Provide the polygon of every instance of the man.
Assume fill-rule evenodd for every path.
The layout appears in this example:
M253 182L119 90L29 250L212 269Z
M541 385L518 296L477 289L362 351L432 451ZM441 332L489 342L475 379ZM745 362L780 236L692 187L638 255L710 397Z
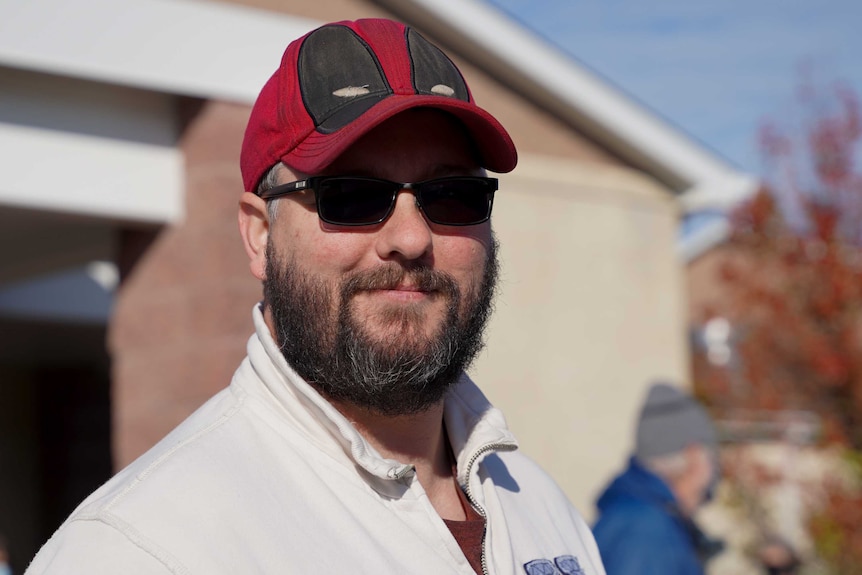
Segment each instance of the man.
M502 417L463 372L480 349L496 278L496 245L489 221L496 180L486 177L485 168L504 173L515 167L516 151L506 131L490 114L476 106L458 69L442 52L411 29L392 21L375 19L326 25L287 46L280 68L265 85L251 113L240 160L246 193L240 201L239 225L253 275L263 282L264 302L253 311L256 332L231 383L165 439L85 501L38 554L29 573L243 573L454 573L603 574L591 532L553 481L522 454Z
M716 431L705 410L692 398L673 386L661 382L650 387L638 420L635 452L626 470L614 479L598 499L599 518L594 528L594 534L608 575L703 575L706 561L721 550L722 544L706 537L693 522L692 517L696 510L710 498L719 477Z

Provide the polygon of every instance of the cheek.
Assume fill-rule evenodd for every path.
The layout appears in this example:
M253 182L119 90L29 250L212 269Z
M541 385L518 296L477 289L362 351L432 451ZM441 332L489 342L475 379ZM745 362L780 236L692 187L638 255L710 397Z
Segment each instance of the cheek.
M331 233L317 237L302 236L294 238L296 246L293 254L297 261L303 262L307 270L315 275L337 281L344 274L360 268L367 249L363 249L357 242L341 241L343 238L333 237Z
M483 243L472 238L452 238L435 250L435 267L451 274L462 283L475 284L481 280L484 270L488 252L490 248Z
M355 268L368 249L354 234L326 231L321 228L320 221L316 214L300 209L286 210L278 219L278 229L274 237L280 251L309 272L325 277L334 273L348 271Z

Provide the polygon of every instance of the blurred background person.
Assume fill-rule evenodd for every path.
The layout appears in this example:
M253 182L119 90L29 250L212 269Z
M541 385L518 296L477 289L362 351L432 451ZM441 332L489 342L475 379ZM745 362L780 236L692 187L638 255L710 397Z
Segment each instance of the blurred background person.
M674 386L664 383L655 383L649 389L637 423L634 453L624 471L611 482L598 499L599 518L593 530L608 575L701 575L708 560L722 550L723 544L706 536L693 521L693 515L700 506L711 498L719 478L717 435L713 424L704 409L697 401Z

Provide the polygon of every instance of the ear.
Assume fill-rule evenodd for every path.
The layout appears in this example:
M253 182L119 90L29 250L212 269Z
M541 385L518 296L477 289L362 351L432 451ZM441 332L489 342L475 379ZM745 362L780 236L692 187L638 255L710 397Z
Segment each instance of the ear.
M239 228L246 252L250 260L250 271L257 279L264 280L266 268L266 247L270 228L266 202L254 193L244 192L240 200L238 215Z

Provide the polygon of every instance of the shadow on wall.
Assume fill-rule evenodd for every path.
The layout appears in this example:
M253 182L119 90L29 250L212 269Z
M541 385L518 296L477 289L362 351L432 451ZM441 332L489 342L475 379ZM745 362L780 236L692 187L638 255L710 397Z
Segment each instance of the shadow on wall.
M105 326L44 322L22 319L0 318L0 531L7 540L13 573L22 573L34 554L73 509L112 473L110 442L111 415L110 408L109 362L105 348Z

